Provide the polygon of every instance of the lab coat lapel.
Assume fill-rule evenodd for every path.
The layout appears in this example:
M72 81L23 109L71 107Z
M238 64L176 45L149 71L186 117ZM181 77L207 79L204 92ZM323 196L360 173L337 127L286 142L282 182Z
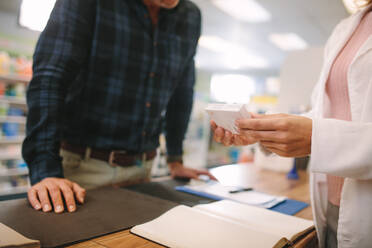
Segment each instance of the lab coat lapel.
M321 82L320 80L321 85L320 89L321 89L318 100L319 105L318 106L318 113L323 115L324 109L325 87L328 80L330 71L335 60L338 55L344 47L358 26L365 13L370 9L371 9L372 5L369 6L355 14L344 20L337 29L338 31L333 34L332 41L332 47L329 48L329 52L327 57L326 57L324 69L322 73Z

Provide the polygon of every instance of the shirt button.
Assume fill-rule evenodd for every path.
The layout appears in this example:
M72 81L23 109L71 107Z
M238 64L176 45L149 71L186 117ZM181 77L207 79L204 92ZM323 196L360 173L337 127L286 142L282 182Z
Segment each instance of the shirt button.
M155 76L155 73L153 72L152 72L148 75L152 78L156 77Z
M151 103L150 102L146 102L146 106L148 109L151 105Z

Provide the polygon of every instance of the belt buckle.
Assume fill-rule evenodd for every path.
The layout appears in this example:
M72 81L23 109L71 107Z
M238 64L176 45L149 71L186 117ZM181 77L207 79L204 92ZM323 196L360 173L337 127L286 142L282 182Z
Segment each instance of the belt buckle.
M115 158L115 154L126 154L126 151L120 150L112 150L110 153L109 158L109 162L108 160L109 165L113 167L117 167L121 165L117 164L114 162Z

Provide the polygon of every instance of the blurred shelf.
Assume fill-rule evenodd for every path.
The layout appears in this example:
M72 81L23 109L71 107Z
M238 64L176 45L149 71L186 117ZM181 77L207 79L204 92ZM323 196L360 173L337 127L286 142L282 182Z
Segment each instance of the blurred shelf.
M13 194L26 193L28 191L29 187L30 186L18 186L8 189L1 189L0 187L0 196L9 195Z
M0 145L3 144L21 144L23 141L25 137L26 136L17 136L15 137L4 137L0 138Z
M25 106L26 104L26 99L24 98L14 97L4 96L0 96L0 102L5 102L11 104L17 105L21 105Z
M14 123L25 124L26 122L26 117L22 116L0 116L0 123L9 122Z
M5 183L0 183L0 200L8 199L17 195L25 196L29 188L29 185L25 185L25 178L29 173L28 167L23 167L7 169L5 166L0 171L0 180ZM0 157L0 161L17 160L22 160L22 157L20 147L25 137L23 134L18 136L10 137L4 136L0 137L0 144L1 150ZM2 105L23 109L27 113L27 105L25 97L0 95L0 103L7 103ZM16 85L24 83L25 87L31 80L31 76L13 75L0 75L0 83L7 85ZM21 125L22 131L26 121L26 117L22 116L0 116L0 123L16 123ZM11 186L15 184L19 184L24 186Z
M0 177L13 176L17 176L28 175L29 172L27 168L13 168L11 169L6 169L0 170Z
M31 80L31 77L27 76L17 75L0 75L0 81L5 81L11 83L16 83L20 82L27 83Z
M22 155L20 154L0 154L0 161L9 160L18 160L22 159Z

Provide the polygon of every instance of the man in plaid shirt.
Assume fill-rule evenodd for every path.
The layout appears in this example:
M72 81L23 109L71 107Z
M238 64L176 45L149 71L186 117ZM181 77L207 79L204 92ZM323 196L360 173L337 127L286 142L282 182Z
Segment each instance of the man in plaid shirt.
M184 167L182 161L182 145L192 107L193 93L195 78L194 57L200 32L201 18L199 9L188 0L58 0L47 24L39 39L34 55L33 76L27 92L27 102L29 110L27 124L27 135L23 145L23 155L29 167L32 186L28 193L28 199L35 210L64 212L63 198L67 207L66 211L73 212L77 209L75 200L84 203L85 189L103 185L139 183L148 180L160 133L165 129L167 142L168 162L172 176L195 178L202 174L212 177L208 172Z

